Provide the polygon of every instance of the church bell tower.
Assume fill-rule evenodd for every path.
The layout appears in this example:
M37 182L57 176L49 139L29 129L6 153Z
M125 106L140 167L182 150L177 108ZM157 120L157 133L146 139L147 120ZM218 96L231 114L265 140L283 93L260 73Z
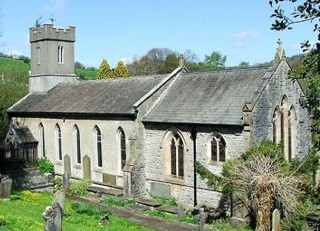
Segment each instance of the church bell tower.
M43 27L37 28L34 27L30 28L31 58L31 72L29 78L29 93L40 92L46 92L48 91L61 82L70 82L77 81L77 78L74 72L74 53L75 31L75 27L71 26L65 29L61 28L56 28L51 24L44 24Z

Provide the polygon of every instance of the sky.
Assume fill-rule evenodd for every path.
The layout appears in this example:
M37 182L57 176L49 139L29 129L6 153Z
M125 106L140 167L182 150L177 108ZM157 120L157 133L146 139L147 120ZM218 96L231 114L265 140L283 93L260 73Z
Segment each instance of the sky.
M280 32L270 30L273 19L269 16L274 12L267 0L130 0L93 0L89 1L77 0L0 0L0 31L2 35L0 39L5 44L0 47L0 51L6 54L18 54L30 57L29 28L35 25L36 19L42 17L41 23L50 22L49 18L55 18L54 26L65 28L71 25L76 27L75 59L88 67L99 67L103 59L107 60L111 67L115 67L118 61L130 62L134 58L144 56L151 48L168 48L179 53L189 50L193 51L198 57L200 62L207 55L215 51L227 56L226 66L237 66L241 61L245 61L252 65L272 60L274 57L278 39L282 39L282 45L288 57L301 53L300 43L306 40L316 41L316 36L312 31L312 24L296 25L293 30ZM290 12L293 7L289 5L285 7L285 12Z

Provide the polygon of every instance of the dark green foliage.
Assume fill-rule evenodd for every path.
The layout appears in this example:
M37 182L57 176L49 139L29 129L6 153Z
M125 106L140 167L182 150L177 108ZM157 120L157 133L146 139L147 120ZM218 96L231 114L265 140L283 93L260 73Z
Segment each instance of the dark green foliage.
M163 74L170 73L174 70L179 66L179 63L180 59L177 54L172 54L168 55L166 59L163 67L161 71L159 72Z
M40 169L40 174L50 173L54 175L54 165L51 161L46 158L42 158L38 159L37 163Z
M226 55L224 57L220 52L214 51L209 55L205 55L205 58L204 63L206 67L206 69L215 70L225 67L226 59L227 58Z

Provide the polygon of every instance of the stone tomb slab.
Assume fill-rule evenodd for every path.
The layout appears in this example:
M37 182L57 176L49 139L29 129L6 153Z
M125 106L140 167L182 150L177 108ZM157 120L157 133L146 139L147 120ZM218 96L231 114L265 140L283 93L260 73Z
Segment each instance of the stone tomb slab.
M172 198L171 197L171 190L170 186L163 184L155 182L151 182L151 184L150 195L154 197L158 197L168 199Z

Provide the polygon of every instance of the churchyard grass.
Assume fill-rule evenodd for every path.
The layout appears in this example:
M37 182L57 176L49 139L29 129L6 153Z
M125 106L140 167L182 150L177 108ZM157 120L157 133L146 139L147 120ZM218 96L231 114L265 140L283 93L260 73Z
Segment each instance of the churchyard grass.
M16 192L12 194L9 201L0 200L0 230L10 230L38 231L36 230L42 231L45 225L45 222L41 216L47 206L52 204L52 193L36 193L28 191L23 191L21 192ZM111 213L108 211L103 211L93 206L87 204L74 202L67 200L65 202L65 215L63 218L63 230L75 230L79 231L106 230L140 230L144 231L151 230L128 221L126 219L112 215L109 216L110 218L107 226L103 226L99 225L100 218L105 214Z

